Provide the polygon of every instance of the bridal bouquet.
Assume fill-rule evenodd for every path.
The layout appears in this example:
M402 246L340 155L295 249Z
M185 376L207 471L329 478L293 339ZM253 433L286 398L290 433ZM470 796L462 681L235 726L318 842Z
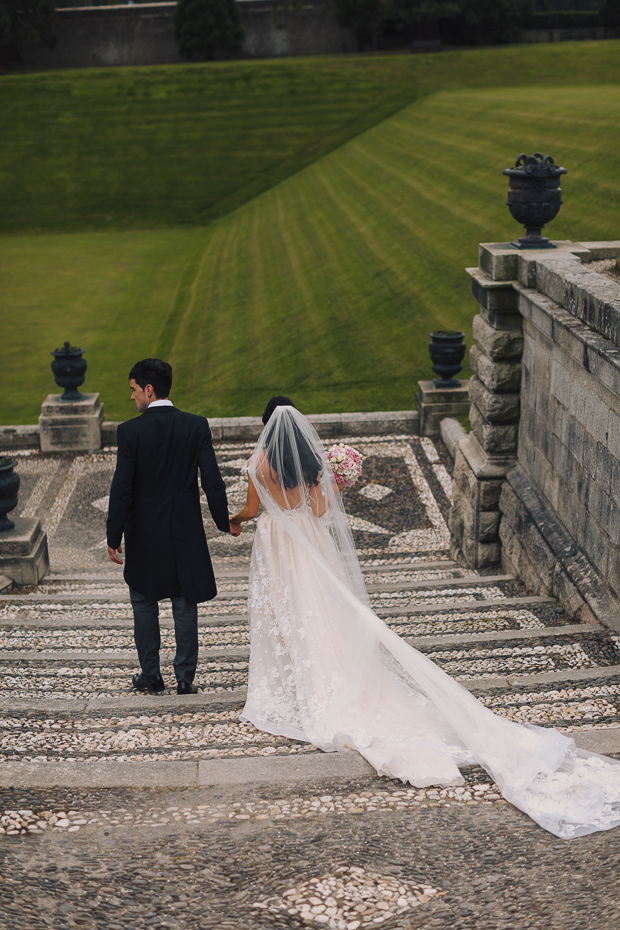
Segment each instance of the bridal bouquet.
M355 449L347 445L342 443L335 444L326 451L325 456L327 462L331 465L338 488L349 488L355 485L362 471L362 455Z

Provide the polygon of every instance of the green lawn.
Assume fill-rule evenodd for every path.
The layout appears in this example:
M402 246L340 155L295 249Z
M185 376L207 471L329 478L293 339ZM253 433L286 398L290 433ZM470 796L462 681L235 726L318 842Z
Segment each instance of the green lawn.
M594 73L611 48L619 60L620 43L578 44L585 65L580 73L565 77L565 85L448 89L425 96L206 227L1 236L0 292L3 296L3 423L35 423L43 397L54 388L48 352L66 339L86 347L89 369L84 390L100 390L108 419L123 419L135 412L128 402L127 371L134 360L154 353L170 360L176 369L173 399L182 407L214 416L258 414L271 392L290 393L306 412L412 408L418 378L431 377L427 335L434 328L462 328L469 334L475 307L463 267L477 264L477 242L510 240L521 233L505 207L507 181L500 172L522 151L551 153L570 171L563 180L564 206L548 232L555 238L583 240L616 238L620 187L616 163L620 130L620 97L617 84L586 85L584 74ZM457 53L473 83L475 66L506 74L530 48ZM416 58L368 58L355 61L412 67L450 57L429 55ZM536 49L539 59L556 52L553 46ZM159 69L163 75L183 69Z
M0 148L0 232L95 231L205 224L239 206L421 97L443 89L511 85L542 87L566 84L620 83L620 45L617 41L473 50L427 55L349 56L135 68L113 68L0 76L0 107L3 139Z

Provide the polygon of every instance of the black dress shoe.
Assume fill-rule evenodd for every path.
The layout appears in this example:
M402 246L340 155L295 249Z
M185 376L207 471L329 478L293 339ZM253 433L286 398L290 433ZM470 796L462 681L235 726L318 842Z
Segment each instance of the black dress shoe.
M177 694L182 695L196 694L198 690L197 686L185 681L180 681L177 685Z
M155 678L150 678L141 673L135 673L132 678L132 687L138 691L153 694L162 693L165 689L165 685L163 679L160 675Z

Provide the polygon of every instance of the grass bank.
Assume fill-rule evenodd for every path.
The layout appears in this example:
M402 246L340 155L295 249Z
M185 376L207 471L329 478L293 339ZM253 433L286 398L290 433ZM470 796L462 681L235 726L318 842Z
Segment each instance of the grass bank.
M448 90L426 96L206 228L2 237L0 288L9 309L3 321L4 375L12 388L4 393L3 422L35 422L43 396L53 388L48 351L68 338L86 347L89 366L86 389L101 391L109 419L132 416L126 390L128 368L136 358L159 353L176 365L174 400L182 407L211 415L257 414L271 392L291 393L304 411L411 408L418 378L429 377L428 334L434 328L461 328L469 333L475 307L463 267L477 263L477 242L510 240L520 233L505 205L506 180L500 173L520 151L552 153L570 172L563 180L564 206L548 231L553 238L580 240L618 238L620 102L617 85L575 86L563 86Z
M113 68L0 76L0 107L3 139L0 148L0 232L119 230L204 225L242 205L417 100L441 90L522 85L544 93L554 86L620 83L620 42L600 42L469 50L420 56L402 55L351 56L132 68Z

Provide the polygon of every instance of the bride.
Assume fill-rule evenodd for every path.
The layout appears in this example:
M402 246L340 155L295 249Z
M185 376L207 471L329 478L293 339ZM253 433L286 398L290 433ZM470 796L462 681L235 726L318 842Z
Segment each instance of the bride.
M262 503L253 546L249 584L250 657L248 691L242 719L267 732L307 742L326 752L356 750L378 773L422 787L463 785L458 763L480 763L497 783L504 797L557 837L569 838L620 825L620 762L577 749L572 739L553 729L513 723L489 711L469 692L391 630L372 612L342 501L317 432L287 397L274 397L263 414L264 429L248 464L248 501L231 522L237 524L255 518Z

